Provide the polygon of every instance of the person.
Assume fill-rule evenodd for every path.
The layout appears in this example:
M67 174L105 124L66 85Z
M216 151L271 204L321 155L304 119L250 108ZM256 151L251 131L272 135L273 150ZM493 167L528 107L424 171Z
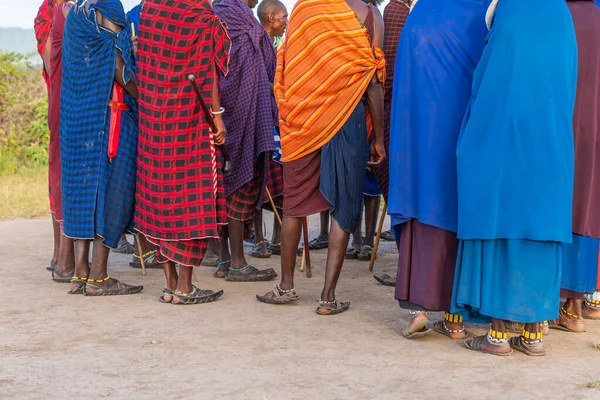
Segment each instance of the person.
M573 19L578 45L578 70L577 91L573 121L575 160L573 200L573 233L572 244L565 244L562 248L563 265L562 270L561 297L566 298L565 304L559 309L559 318L551 323L549 327L574 332L581 332L585 330L583 319L584 297L596 290L598 277L598 253L600 233L600 211L597 206L600 195L600 170L594 166L595 160L600 159L600 9L590 0L569 0L567 3ZM595 314L600 316L600 310L594 312L588 307L588 316Z
M323 315L338 314L347 310L351 303L337 301L335 292L350 234L357 222L362 208L362 196L366 168L378 168L386 157L383 145L383 86L385 62L381 48L383 36L383 20L377 8L357 0L330 0L319 2L299 0L291 14L286 38L279 52L275 91L279 106L281 139L284 167L284 216L282 228L282 279L273 290L262 296L257 294L257 300L267 303L280 304L293 302L299 298L294 287L294 275L296 255L304 217L330 209L332 218L324 285L317 313ZM371 156L367 164L367 134L372 131ZM312 79L313 73L317 68L325 79ZM366 116L365 107L370 111L370 125Z
M577 45L573 20L564 0L494 0L486 16L490 27L482 57L475 71L471 98L456 149L458 180L458 231L459 245L452 299L451 312L473 322L492 322L489 334L466 339L463 346L471 350L505 357L516 350L531 356L545 356L541 322L558 318L562 260L561 246L572 241L572 202L574 169L573 116L577 79ZM508 339L506 320L526 324L521 335Z
M136 203L136 229L158 248L157 259L164 267L166 286L159 300L164 303L192 305L215 301L223 294L222 290L201 289L192 284L193 267L200 267L211 239L219 238L219 230L226 223L222 174L217 164L215 145L223 145L226 133L220 111L218 71L227 73L230 43L224 28L214 13L209 0L181 0L175 3L170 0L145 0L141 13L138 37L138 66L140 117ZM194 75L202 97L211 111L217 130L214 136L209 127L208 116L204 114L188 77ZM176 264L180 266L177 273Z
M346 259L357 259L361 261L370 261L373 253L375 234L377 224L380 205L380 200L382 193L375 178L373 171L366 170L365 185L363 193L364 205L365 236L362 235L362 212L352 234L353 242L346 252Z
M385 7L383 15L384 24L385 28L383 46L383 50L386 60L386 73L384 107L384 144L386 152L389 153L390 130L390 113L392 102L392 90L397 49L400 36L411 8L411 0L391 0ZM385 159L381 167L374 171L375 177L387 205L388 202L389 174L389 158ZM375 280L385 286L396 286L396 278L384 273L379 275L374 275ZM381 236L382 240L394 241L395 239L391 230L382 232Z
M258 5L257 14L261 25L267 33L276 49L279 38L284 36L288 21L288 13L284 4L278 0L264 0ZM281 163L281 153L279 131L278 125L274 130L275 150L271 158L268 162L267 183L266 189L271 198L279 216L281 217L283 204L283 167ZM267 241L264 236L263 225L263 214L262 210L256 210L253 223L256 236L251 255L257 258L269 258L272 254L281 255L280 242L281 226L277 218L273 218L273 231L271 241ZM263 209L270 209L275 212L268 197L263 203Z
M408 339L420 338L432 331L428 326L430 311L445 311L445 319L432 325L434 330L452 339L461 339L467 336L461 318L449 313L458 244L456 236L457 225L456 160L455 150L463 118L470 97L474 71L483 51L486 33L485 16L490 0L480 0L466 2L459 0L420 0L404 26L398 47L393 85L390 131L390 178L388 210L399 238L399 254L395 296L402 308L410 310L410 323L401 333ZM447 78L440 81L439 75Z
M49 158L48 173L48 180L50 209L53 221L54 239L54 250L50 265L47 269L52 272L52 279L57 282L69 283L74 272L74 254L73 241L62 233L61 225L63 220L62 209L61 176L60 147L60 89L62 77L62 33L64 25L64 19L63 10L68 13L64 0L46 0L40 8L34 23L35 31L38 42L38 50L43 62L43 75L48 89L48 125L50 136L48 154Z
M53 253L47 270L52 272L53 280L60 282L70 282L69 276L72 275L73 263L68 261L68 246L61 247L61 243L64 239L61 232L62 210L60 180L60 147L59 132L56 128L59 108L50 109L53 95L50 76L51 70L51 54L52 41L51 30L56 8L65 0L43 0L34 21L34 31L37 43L37 49L43 63L42 74L47 87L49 105L48 114L48 127L50 132L48 154L48 196L53 228ZM59 77L56 73L55 80Z
M215 15L225 23L232 45L230 67L227 75L221 73L220 80L221 99L224 110L223 118L228 134L225 146L229 153L234 170L224 177L227 214L227 227L222 228L221 261L214 275L219 278L239 282L267 281L274 279L277 275L274 269L258 270L246 261L243 245L244 236L248 235L255 210L261 206L264 197L269 160L275 148L273 132L277 117L277 106L273 97L272 86L275 73L276 59L275 49L269 36L254 16L252 9L256 7L258 0L224 0L214 5Z
M127 285L109 276L107 272L109 249L117 246L122 234L133 231L133 214L135 187L137 134L137 91L133 65L133 47L122 4L117 0L78 0L66 19L63 42L63 74L60 110L60 133L62 172L62 194L65 235L77 241L75 274L72 278L72 291L90 296L123 295L137 293L144 288L140 285ZM90 241L93 241L93 257L91 266L88 261Z

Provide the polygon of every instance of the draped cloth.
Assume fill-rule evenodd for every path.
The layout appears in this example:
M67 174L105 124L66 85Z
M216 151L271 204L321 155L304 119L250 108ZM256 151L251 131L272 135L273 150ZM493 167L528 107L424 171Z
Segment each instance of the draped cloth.
M145 0L141 15L139 34L138 67L140 114L140 126L136 204L136 228L159 247L160 261L172 261L189 266L200 266L209 239L219 237L218 226L226 222L224 193L221 171L217 168L216 153L212 133L187 76L193 73L205 102L211 107L213 86L218 84L218 72L227 73L230 42L224 27L215 15L209 0Z
M71 4L65 2L58 6L54 17L51 29L50 70L49 79L50 81L48 103L48 124L50 133L49 148L49 183L51 203L53 204L54 219L60 223L63 221L62 204L61 173L60 142L60 103L63 65L62 60L63 33L66 19L62 11L71 8Z
M597 205L600 195L600 9L590 0L567 1L575 26L578 48L578 72L577 91L573 121L575 154L575 166L573 200L573 243L563 245L563 269L561 287L564 296L581 298L586 293L594 292L597 286L598 240L600 236L600 210Z
M472 320L482 316L527 323L553 319L558 316L560 283L563 259L561 251L562 244L571 242L573 173L574 169L573 126L572 122L577 80L577 44L572 18L564 0L499 0L481 61L475 70L471 100L457 146L458 192L458 228L459 246L451 311Z
M43 1L34 20L34 29L37 45L38 54L42 57L46 47L55 13L55 0L43 0ZM48 86L49 83L49 77L44 67L41 72Z
M51 27L55 12L55 4L54 0L43 0L43 1L34 20L34 31L36 39L38 53L43 61L43 57L50 34ZM53 136L51 133L49 147L49 172L48 176L49 200L50 211L56 219L56 201L53 195L52 185L55 181L52 176L51 169L51 162L57 146L57 138L53 141ZM42 75L46 84L49 102L50 104L51 98L50 79L49 74L50 66L46 65L42 69ZM52 130L50 126L51 122L49 119L48 122L49 130Z
M112 97L116 60L119 53L125 63L123 77L126 84L134 78L133 61L133 47L122 4L119 0L99 0L94 3L83 0L78 0L70 12L65 25L63 44L63 74L61 100L60 132L62 171L62 196L65 235L75 239L93 239L98 236L103 238L103 243L109 247L116 247L122 234L133 229L133 214L135 186L137 135L138 131L137 102L129 93L125 92L125 102L129 109L122 113L118 155L110 162L107 154L110 125L110 109L108 100ZM97 12L124 30L116 33L101 26L97 21Z
M385 79L385 63L383 52L377 47L373 50L366 34L355 14L344 0L299 0L292 11L285 40L279 52L275 82L275 96L278 100L283 162L294 161L318 150L331 140L347 121L356 108L375 73L382 83Z
M456 164L456 147L464 115L470 98L474 71L481 57L487 32L484 16L491 0L421 0L411 13L403 29L398 48L392 94L390 140L390 180L395 183L389 189L388 213L392 216L393 226L407 219L414 218L425 224L453 232L457 230L457 216L458 206Z
M458 245L456 234L457 216L456 169L456 145L471 92L474 71L481 57L487 32L484 17L491 0L421 0L404 25L397 52L391 109L390 178L394 185L390 185L388 207L399 243L400 255L398 263L395 297L403 308L437 311L448 311L450 306Z
M378 184L386 202L388 202L389 174L390 136L390 123L392 100L392 91L394 76L394 69L396 61L396 56L399 39L409 13L411 0L391 0L384 10L383 17L385 30L383 44L383 51L386 61L385 95L384 100L384 144L386 152L388 155L381 166L374 171Z
M276 65L276 53L271 39L255 17L249 6L240 0L224 0L214 5L214 12L225 24L232 43L229 68L229 74L221 76L220 88L221 92L221 104L225 111L222 118L228 134L225 146L229 152L234 169L231 174L225 175L225 193L227 197L254 178L254 165L262 154L274 151L273 130L277 120L277 107L272 90ZM263 177L267 176L269 155L263 157ZM262 200L265 183L263 180L259 195Z

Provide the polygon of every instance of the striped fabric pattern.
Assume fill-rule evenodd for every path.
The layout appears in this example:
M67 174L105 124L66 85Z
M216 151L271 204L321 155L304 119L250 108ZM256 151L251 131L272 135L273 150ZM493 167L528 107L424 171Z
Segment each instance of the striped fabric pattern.
M367 36L366 29L362 27L356 15L344 0L299 0L291 13L286 38L279 52L275 81L275 92L279 107L283 162L294 161L319 149L333 138L348 119L361 99L374 74L383 82L385 78L385 62L381 48L373 50Z
M84 0L78 0L70 12L65 25L63 44L63 75L61 95L60 136L60 150L62 166L62 195L65 236L77 239L92 239L96 236L103 237L105 246L116 247L122 234L133 228L133 217L136 171L137 127L137 101L126 92L124 99L130 110L122 112L122 116L118 155L110 163L107 155L110 114L108 103L114 82L117 48L120 49L125 65L124 76L126 83L135 76L133 69L133 47L122 4L119 0L100 0L92 4ZM117 34L97 23L97 12L124 29Z

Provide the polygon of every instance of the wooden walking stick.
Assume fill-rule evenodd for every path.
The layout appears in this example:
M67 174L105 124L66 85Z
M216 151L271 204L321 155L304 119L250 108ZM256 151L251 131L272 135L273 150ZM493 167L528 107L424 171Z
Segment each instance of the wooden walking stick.
M145 263L144 256L142 250L141 242L139 238L139 235L142 234L138 232L138 234L134 235L136 243L137 243L137 247L140 258L140 259L142 270L143 275L146 275Z
M384 200L384 205L377 232L375 244L370 262L369 267L369 271L372 272L374 267L375 260L377 256L378 249L380 242L383 226L386 217L387 211L387 202L386 204Z
M312 278L312 274L310 256L309 244L308 235L308 217L303 218L303 227L304 245L304 249L306 265L306 277L308 278Z

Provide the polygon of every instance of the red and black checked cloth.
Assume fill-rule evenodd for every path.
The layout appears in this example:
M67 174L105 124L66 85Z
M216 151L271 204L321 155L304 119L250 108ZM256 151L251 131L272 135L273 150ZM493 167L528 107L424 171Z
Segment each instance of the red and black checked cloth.
M157 262L162 263L172 261L181 265L192 267L199 267L201 264L209 246L209 239L205 239L182 241L159 241L155 242L149 239L150 242L155 244L158 246L157 253Z
M139 131L136 207L136 228L160 247L163 257L188 265L197 265L206 239L219 237L218 225L226 223L225 202L221 175L217 168L214 144L209 126L187 77L190 73L194 73L204 99L210 107L212 86L218 83L217 69L227 73L230 44L225 28L213 13L210 0L145 0L142 6L139 31L138 74L140 124Z
M391 0L389 4L385 7L383 16L385 29L384 37L383 50L386 60L386 76L384 106L384 141L387 157L382 166L375 171L375 175L386 202L388 201L389 180L390 116L392 101L392 90L397 48L402 29L410 11L410 6L413 0Z
M283 165L279 163L274 160L269 160L268 172L267 181L267 187L272 197L276 207L281 210L283 207L283 192L284 188L283 175ZM272 211L272 207L269 200L268 196L264 196L263 203L263 208L267 209Z
M263 184L263 171L262 166L264 163L261 158L255 165L253 179L243 185L226 198L227 217L239 221L250 221L254 218L255 212L258 206L259 197Z

